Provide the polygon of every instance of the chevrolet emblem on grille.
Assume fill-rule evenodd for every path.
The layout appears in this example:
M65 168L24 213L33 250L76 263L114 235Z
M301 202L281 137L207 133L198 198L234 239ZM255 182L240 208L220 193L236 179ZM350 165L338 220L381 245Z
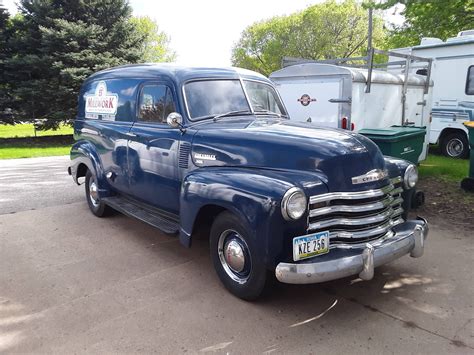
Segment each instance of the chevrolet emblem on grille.
M389 174L385 171L377 169L370 171L363 175L352 177L352 184L361 184L376 181L381 180L387 177L388 175Z

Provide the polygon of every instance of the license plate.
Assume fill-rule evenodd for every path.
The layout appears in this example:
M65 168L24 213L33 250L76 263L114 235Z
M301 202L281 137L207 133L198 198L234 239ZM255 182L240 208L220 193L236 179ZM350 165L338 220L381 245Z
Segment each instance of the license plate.
M317 233L293 238L293 255L294 261L300 260L323 254L328 253L329 249L329 231L325 231L323 232L319 232Z

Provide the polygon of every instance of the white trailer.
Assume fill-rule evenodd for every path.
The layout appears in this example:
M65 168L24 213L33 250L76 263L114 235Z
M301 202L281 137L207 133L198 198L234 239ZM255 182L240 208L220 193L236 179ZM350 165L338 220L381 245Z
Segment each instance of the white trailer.
M429 128L430 124L431 91L429 89L430 80L426 76L414 74L409 75L392 73L381 70L359 68L312 62L305 62L298 64L290 65L271 74L270 78L276 85L292 120L311 122L324 126L348 129L358 131L365 128L385 128L395 125L410 125ZM428 137L426 137L425 145L419 160L425 160L427 152Z
M465 157L469 154L469 150L467 130L463 123L467 121L474 121L474 30L460 32L457 37L451 38L445 42L436 38L423 38L420 45L413 47L394 49L392 52L419 56L432 59L431 74L434 83L432 97L432 122L428 140L432 144L439 144L442 151L445 155L453 157ZM427 69L425 65L417 63L408 68L410 73L427 74ZM406 68L388 67L392 73L402 73ZM394 56L388 60L393 60Z

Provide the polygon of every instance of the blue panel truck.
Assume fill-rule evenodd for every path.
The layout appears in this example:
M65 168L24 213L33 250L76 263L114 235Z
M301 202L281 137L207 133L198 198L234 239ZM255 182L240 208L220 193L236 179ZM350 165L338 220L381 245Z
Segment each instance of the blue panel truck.
M194 68L165 64L144 64L118 67L96 73L85 81L80 92L69 172L77 183L84 183L86 200L92 213L100 218L114 210L139 219L169 234L176 234L183 245L189 248L197 231L209 234L211 258L218 277L231 293L245 300L257 299L271 279L294 284L318 283L354 275L366 280L373 278L374 268L408 254L415 258L422 255L429 227L423 218L407 219L409 206L404 199L416 185L418 178L416 166L406 161L383 156L375 144L354 132L288 120L286 110L271 81L258 73L236 68Z

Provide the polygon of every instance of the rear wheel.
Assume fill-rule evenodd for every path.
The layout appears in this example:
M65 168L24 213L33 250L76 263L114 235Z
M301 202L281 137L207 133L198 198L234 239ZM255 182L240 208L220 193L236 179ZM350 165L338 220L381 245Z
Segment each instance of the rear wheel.
M263 263L258 257L256 251L256 247L245 226L234 214L226 211L221 213L215 220L211 228L210 241L210 251L212 260L217 274L224 286L232 293L238 297L247 300L253 300L259 297L264 290L267 278L267 271Z
M447 135L442 139L441 146L442 151L444 155L448 157L459 158L467 158L469 153L469 144L466 136L463 131L458 133L451 133Z
M102 217L108 215L113 210L103 202L101 200L99 196L97 179L94 174L92 174L90 170L88 170L85 177L85 192L88 205L91 211L94 215L98 217Z

